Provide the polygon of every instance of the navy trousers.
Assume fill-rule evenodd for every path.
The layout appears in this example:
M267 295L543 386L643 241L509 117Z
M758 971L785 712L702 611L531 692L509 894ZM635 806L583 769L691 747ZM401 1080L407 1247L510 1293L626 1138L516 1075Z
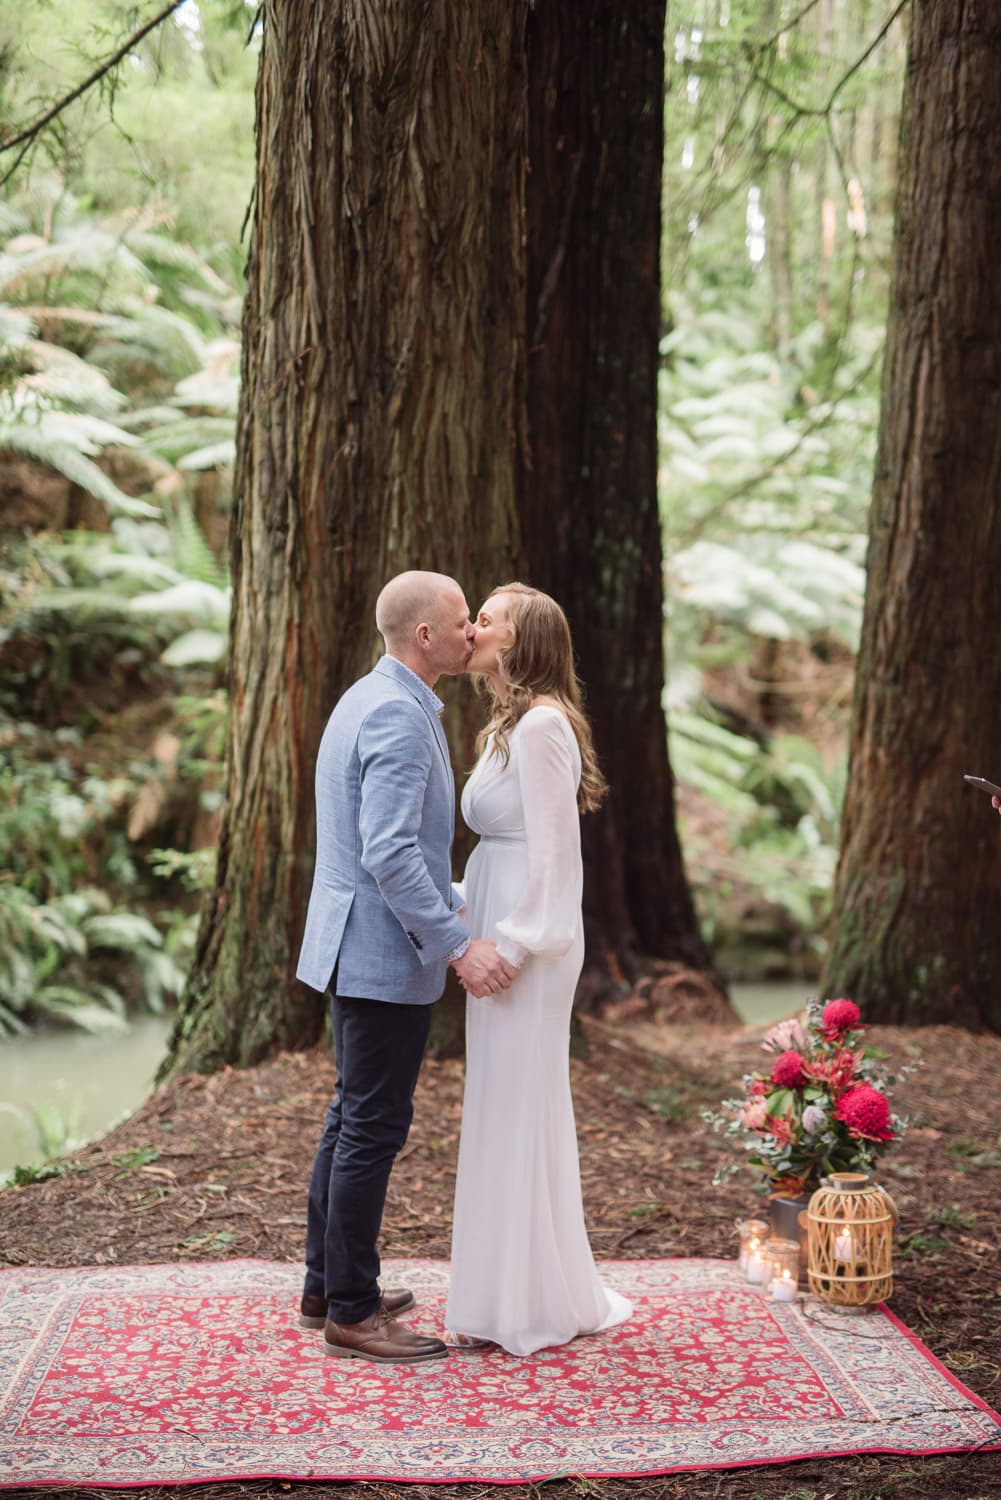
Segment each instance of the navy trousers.
M307 1220L305 1294L326 1296L329 1317L340 1324L356 1324L374 1312L380 1303L378 1239L391 1168L408 1135L413 1113L413 1096L430 1028L431 1005L393 1003L334 995L331 1000L336 1071L335 1091L316 1154L309 1187Z

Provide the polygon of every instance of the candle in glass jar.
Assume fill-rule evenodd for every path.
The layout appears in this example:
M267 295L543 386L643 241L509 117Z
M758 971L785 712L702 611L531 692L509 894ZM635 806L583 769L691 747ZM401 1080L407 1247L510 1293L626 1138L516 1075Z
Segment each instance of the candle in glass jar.
M792 1277L790 1270L786 1266L779 1275L773 1277L771 1284L771 1295L773 1300L790 1302L796 1300L797 1290L796 1284Z
M767 1280L769 1265L767 1258L757 1242L752 1240L748 1250L746 1277L749 1284L762 1284Z
M749 1252L752 1247L757 1248L762 1243L763 1237L768 1233L768 1225L766 1221L752 1219L737 1222L737 1228L740 1235L740 1248L738 1262L739 1270L746 1276Z

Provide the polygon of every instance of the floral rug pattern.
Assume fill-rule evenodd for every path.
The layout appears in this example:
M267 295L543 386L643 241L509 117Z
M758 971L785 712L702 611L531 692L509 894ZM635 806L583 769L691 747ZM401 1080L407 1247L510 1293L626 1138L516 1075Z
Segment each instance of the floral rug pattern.
M0 1488L59 1483L119 1486L251 1478L522 1482L570 1474L606 1477L761 1464L858 1452L920 1454L1001 1448L1001 1419L964 1387L888 1312L840 1315L812 1298L779 1305L745 1284L733 1261L665 1260L603 1263L602 1278L635 1302L634 1318L611 1331L521 1359L495 1349L407 1367L325 1358L319 1334L296 1326L301 1277L296 1266L251 1261L69 1270L13 1270L0 1273ZM413 1326L440 1332L449 1270L445 1261L386 1261L384 1283L410 1285L419 1299Z

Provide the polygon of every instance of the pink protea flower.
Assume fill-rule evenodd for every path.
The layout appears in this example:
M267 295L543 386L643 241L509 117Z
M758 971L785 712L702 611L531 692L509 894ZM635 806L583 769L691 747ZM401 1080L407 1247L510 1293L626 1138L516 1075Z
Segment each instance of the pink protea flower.
M743 1105L738 1116L740 1123L747 1128L757 1131L762 1131L765 1127L767 1116L767 1106L764 1099L760 1097L756 1097Z
M838 1100L835 1110L836 1118L846 1125L853 1136L874 1141L889 1141L895 1139L895 1134L890 1128L890 1113L888 1101L880 1091L867 1084L861 1083L847 1089Z
M762 1050L779 1053L789 1049L802 1050L807 1044L806 1033L798 1017L791 1017L776 1024L767 1032L762 1042Z
M788 1050L781 1053L775 1060L772 1070L772 1082L780 1088L797 1089L806 1081L804 1070L804 1058L798 1051Z
M848 1031L859 1028L861 1013L858 1006L851 1000L840 998L829 1001L824 1005L821 1015L821 1033L827 1041L837 1041Z

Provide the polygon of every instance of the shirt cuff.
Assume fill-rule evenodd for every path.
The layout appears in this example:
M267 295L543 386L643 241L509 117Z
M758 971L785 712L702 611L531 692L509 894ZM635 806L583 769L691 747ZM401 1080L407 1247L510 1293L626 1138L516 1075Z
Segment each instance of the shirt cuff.
M466 952L470 945L471 937L467 936L445 956L446 965L452 963L460 959Z

